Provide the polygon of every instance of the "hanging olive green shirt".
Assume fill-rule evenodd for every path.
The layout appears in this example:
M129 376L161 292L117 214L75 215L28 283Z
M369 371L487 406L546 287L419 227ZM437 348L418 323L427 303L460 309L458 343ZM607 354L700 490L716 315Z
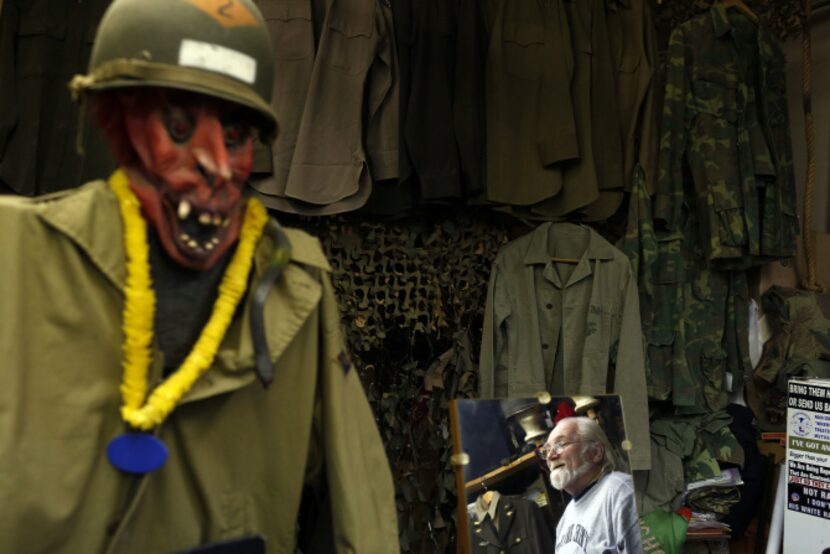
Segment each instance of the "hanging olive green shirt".
M496 257L490 277L481 346L479 387L482 398L528 396L546 390L554 394L587 394L618 393L621 397L627 439L631 441L630 463L632 469L650 469L650 448L646 377L636 278L625 255L590 228L568 223L544 223L532 232L504 246ZM553 257L579 259L577 264L559 264L552 261Z
M34 199L0 197L0 322L0 381L0 552L85 553L112 552L125 553L176 552L208 543L255 534L265 537L268 553L294 553L297 518L304 483L327 483L336 552L384 553L397 551L396 511L389 465L356 371L349 368L340 333L340 323L326 260L316 239L297 231L287 232L293 247L292 261L266 300L265 324L276 377L266 390L255 377L247 300L226 334L214 362L157 432L170 451L165 466L143 477L129 476L110 466L105 453L110 440L126 430L119 414L120 397L123 292L125 269L121 226L116 199L104 182L98 180L75 191ZM270 239L264 238L255 254L255 273L263 270L271 248ZM162 370L156 348L150 386L157 383Z

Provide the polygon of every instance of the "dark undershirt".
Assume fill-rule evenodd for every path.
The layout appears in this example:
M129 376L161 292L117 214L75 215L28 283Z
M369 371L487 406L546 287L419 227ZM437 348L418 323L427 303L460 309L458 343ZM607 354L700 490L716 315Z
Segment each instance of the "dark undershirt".
M193 345L198 338L212 311L218 288L235 248L231 248L211 269L199 271L182 267L170 258L164 250L154 230L148 228L149 256L153 286L156 296L156 308L154 321L155 340L164 357L164 375L168 375L177 369L189 353Z
M583 489L580 493L573 497L574 502L576 502L580 499L601 480L604 475L603 473L599 478L592 482Z

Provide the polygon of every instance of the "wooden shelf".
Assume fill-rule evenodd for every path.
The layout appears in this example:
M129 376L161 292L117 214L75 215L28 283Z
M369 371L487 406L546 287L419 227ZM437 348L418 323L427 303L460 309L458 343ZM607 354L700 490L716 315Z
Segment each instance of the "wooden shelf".
M536 452L532 451L524 455L509 463L489 472L482 476L466 482L465 489L468 494L477 492L484 489L486 484L488 489L491 488L500 481L527 468L532 466L537 463L537 457Z
M688 530L686 538L687 541L700 541L716 539L725 540L729 540L731 536L730 532L726 530L717 528L706 529Z

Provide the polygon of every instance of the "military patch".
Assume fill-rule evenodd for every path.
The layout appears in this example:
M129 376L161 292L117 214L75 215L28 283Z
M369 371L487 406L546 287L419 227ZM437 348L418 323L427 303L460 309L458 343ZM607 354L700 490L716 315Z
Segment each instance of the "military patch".
M350 358L348 354L345 350L342 350L338 356L338 361L339 361L344 372L344 374L348 374L348 373L351 368L351 362Z
M186 2L196 7L211 17L224 27L257 26L257 21L253 14L243 5L237 0L186 0Z

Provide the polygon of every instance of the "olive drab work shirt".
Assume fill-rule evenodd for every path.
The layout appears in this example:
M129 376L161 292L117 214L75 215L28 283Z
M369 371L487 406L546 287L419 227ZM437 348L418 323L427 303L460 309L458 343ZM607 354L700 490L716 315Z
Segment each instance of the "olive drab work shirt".
M715 3L709 11L677 27L670 37L660 151L660 171L654 217L671 232L682 231L684 214L688 209L697 218L698 236L694 237L697 246L719 269L741 269L780 257L793 256L798 226L785 86L784 55L780 45L763 25L756 25L738 12L729 11L720 3ZM685 177L686 165L691 178Z
M272 106L279 122L278 134L271 148L271 177L251 181L266 206L282 211L313 215L333 214L357 209L367 203L374 181L398 178L399 113L399 82L391 3L375 0L256 0L269 29L274 51L276 79Z
M293 258L267 298L264 315L269 351L275 364L274 381L266 390L256 379L249 321L250 297L244 301L220 346L216 359L157 431L170 451L165 466L143 477L120 473L106 459L108 441L127 430L120 414L123 289L126 272L117 199L104 182L97 181L70 192L35 199L0 197L0 321L7 322L0 337L0 468L0 552L100 553L178 552L209 543L257 534L264 536L268 553L293 554L303 484L325 482L331 506L333 537L337 552L397 552L397 524L392 481L383 447L356 371L349 366L340 334L340 321L326 260L317 240L301 232L287 230ZM261 273L272 251L271 240L265 236L258 246L254 261L254 275ZM149 382L156 384L162 374L156 347Z
M532 232L505 245L497 255L490 275L480 358L480 394L482 398L532 395L546 390L554 394L620 394L625 421L626 434L634 447L629 454L632 469L650 469L650 449L646 382L636 278L625 255L590 228L568 223L544 223ZM552 263L553 256L579 259L576 265Z
M67 84L73 76L86 71L98 22L111 0L85 0L81 2L67 2L63 0L0 0L0 190L30 196L76 187L93 177L110 172L115 168L101 132L88 125L83 136L85 155L79 155L76 149L79 115L78 105L73 102L67 90Z
M571 86L574 62L566 11L561 0L546 3L488 0L482 3L489 32L485 82L486 94L486 199L492 202L519 205L529 205L554 196L562 190L563 178L560 162L579 158L575 117L572 107Z

